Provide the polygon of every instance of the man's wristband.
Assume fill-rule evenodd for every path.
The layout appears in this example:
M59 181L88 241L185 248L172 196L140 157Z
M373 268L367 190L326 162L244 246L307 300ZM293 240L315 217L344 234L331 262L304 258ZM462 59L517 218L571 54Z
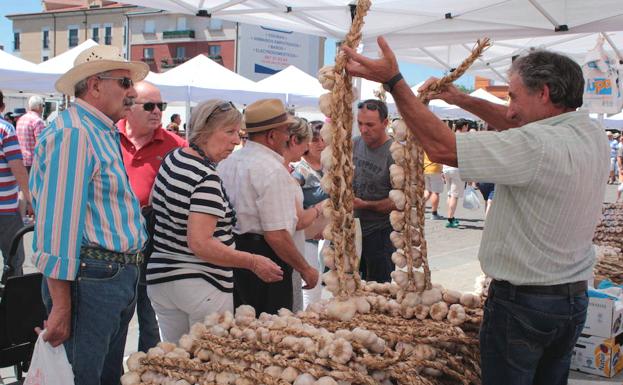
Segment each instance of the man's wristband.
M382 84L383 87L386 92L390 92L391 93L393 89L398 82L403 79L403 75L399 72L391 78L386 82Z

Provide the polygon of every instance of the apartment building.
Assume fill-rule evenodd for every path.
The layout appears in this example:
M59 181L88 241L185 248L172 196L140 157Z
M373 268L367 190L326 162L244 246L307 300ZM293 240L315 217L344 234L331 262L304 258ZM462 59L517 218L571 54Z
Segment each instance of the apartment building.
M53 1L43 1L43 11L36 13L6 15L13 23L13 53L21 58L37 63L47 60L72 48L89 39L93 39L101 44L117 46L123 52L127 52L126 24L127 20L126 13L144 8L126 5L111 1L99 0L71 1L55 0Z
M149 65L151 70L155 72L163 72L180 64L200 54L204 54L232 71L236 70L236 39L238 27L237 23L204 17L170 13L162 10L129 12L127 15L130 41L130 59L143 61Z

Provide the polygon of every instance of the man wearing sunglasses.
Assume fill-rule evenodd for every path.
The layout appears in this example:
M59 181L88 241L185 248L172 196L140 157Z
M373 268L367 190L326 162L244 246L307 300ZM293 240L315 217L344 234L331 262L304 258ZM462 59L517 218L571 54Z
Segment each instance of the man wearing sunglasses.
M391 93L403 118L432 161L459 167L462 179L496 183L495 203L489 212L479 252L482 270L492 278L480 332L482 384L537 385L566 385L574 346L584 326L588 309L587 280L591 278L595 257L592 241L601 213L609 167L608 146L603 127L584 111L576 111L583 103L584 80L580 66L568 57L548 51L537 50L515 58L508 72L510 102L508 106L499 105L462 93L450 84L432 95L471 112L499 130L456 135L418 100L400 74L396 58L386 41L381 36L378 40L382 53L380 59L370 59L344 47L349 60L347 68L351 74L382 82ZM424 90L436 80L430 79L420 90Z
M75 60L74 67L59 78L55 85L58 92L76 98L39 136L30 177L33 205L36 217L33 260L44 276L42 294L48 313L43 339L55 346L63 343L75 376L75 384L118 384L122 371L123 355L128 326L134 311L142 249L147 239L144 220L141 215L139 202L129 183L120 150L119 134L115 123L129 112L137 95L132 83L144 79L150 69L142 62L126 62L115 47L97 45L82 52Z
M389 192L391 188L389 173L389 166L394 163L389 150L393 142L387 133L388 119L388 110L385 103L376 99L369 99L358 104L357 122L361 135L353 139L353 157L355 169L353 185L355 196L354 204L355 216L359 218L362 230L362 250L360 270L363 279L371 281L386 282L391 281L390 274L394 269L394 265L391 260L391 255L395 250L390 241L389 236L392 230L388 214L395 209L395 205L389 198Z
M142 213L146 221L149 239L143 251L144 260L141 265L139 286L138 287L136 308L139 326L139 338L138 351L145 351L154 346L160 341L159 329L155 313L146 292L145 267L153 249L152 239L154 232L154 223L152 210L149 198L161 163L166 154L176 148L186 146L186 141L174 133L165 130L162 126L162 117L167 105L162 99L159 89L154 85L145 81L141 81L134 86L137 94L135 101L125 119L121 119L117 124L120 134L121 148L124 162L132 189L139 199Z

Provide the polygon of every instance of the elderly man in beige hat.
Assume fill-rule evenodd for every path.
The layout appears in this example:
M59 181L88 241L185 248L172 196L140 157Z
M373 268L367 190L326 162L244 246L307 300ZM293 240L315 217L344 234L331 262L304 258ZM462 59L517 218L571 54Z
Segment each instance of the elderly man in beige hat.
M36 219L33 256L37 267L44 274L43 297L49 313L43 338L54 346L64 343L75 377L75 384L118 384L122 371L123 355L128 325L133 314L142 248L147 238L138 200L129 183L120 150L119 133L114 123L127 114L136 96L133 83L142 80L148 74L148 67L143 63L125 61L113 46L95 46L78 55L72 69L58 79L56 87L59 92L75 97L75 101L42 132L36 147L30 182Z
M296 210L296 198L291 187L291 177L284 165L283 153L290 137L288 127L294 120L288 115L282 102L277 99L265 99L253 103L247 107L244 113L246 129L249 136L247 144L219 164L218 171L230 199L236 211L238 219L234 230L237 249L262 255L270 258L283 269L283 280L272 283L265 283L251 272L243 269L234 269L234 298L235 306L246 304L253 306L257 312L265 312L274 314L281 308L292 309L293 300L292 279L292 268L300 273L308 289L316 287L319 272L308 264L296 247L293 238L297 223Z

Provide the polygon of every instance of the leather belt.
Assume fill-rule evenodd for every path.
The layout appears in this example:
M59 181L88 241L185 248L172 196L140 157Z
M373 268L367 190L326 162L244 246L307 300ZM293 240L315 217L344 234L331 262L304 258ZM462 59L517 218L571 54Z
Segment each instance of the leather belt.
M234 234L235 238L236 238L253 241L264 241L265 239L263 235L252 233L245 233L243 234Z
M569 283L545 286L529 285L514 285L507 281L492 280L492 284L498 287L510 289L514 288L516 292L523 293L543 294L550 295L574 296L586 292L588 288L587 281L580 281Z
M86 247L82 246L80 250L81 257L86 258L101 260L120 263L125 264L131 264L140 265L143 260L143 256L142 252L132 253L127 253L115 252L107 250L101 248L91 247Z

